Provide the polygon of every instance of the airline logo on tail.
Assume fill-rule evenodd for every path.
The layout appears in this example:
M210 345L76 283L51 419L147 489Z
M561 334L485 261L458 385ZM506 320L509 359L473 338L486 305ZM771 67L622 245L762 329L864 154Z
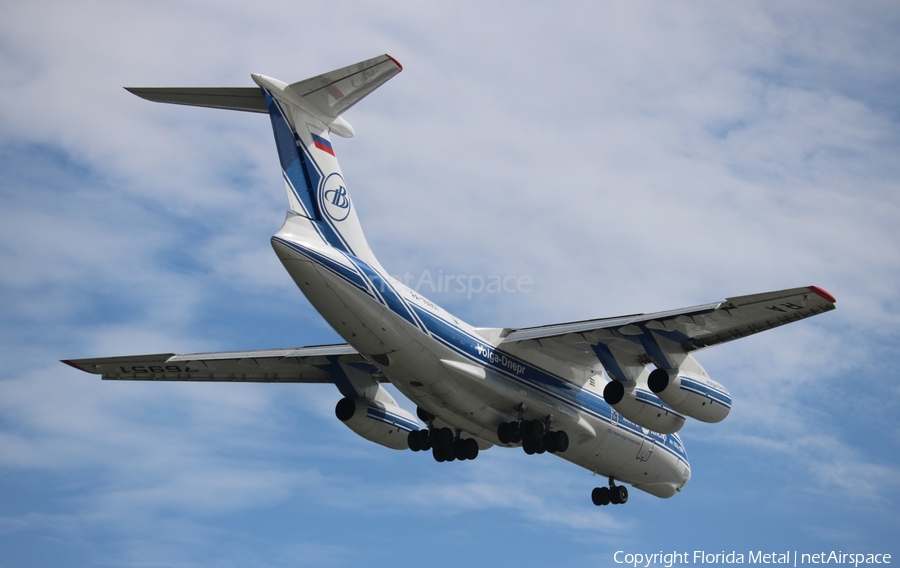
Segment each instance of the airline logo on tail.
M333 220L337 222L342 221L348 217L350 212L351 204L343 179L339 173L331 173L322 185L319 202L327 215Z

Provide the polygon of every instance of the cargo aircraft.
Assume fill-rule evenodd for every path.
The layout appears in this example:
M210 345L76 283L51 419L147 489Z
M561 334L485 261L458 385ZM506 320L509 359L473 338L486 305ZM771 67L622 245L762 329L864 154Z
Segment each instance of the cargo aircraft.
M76 368L111 380L333 383L342 395L335 408L336 417L360 436L390 449L429 452L437 462L472 460L489 447L522 448L527 455L551 453L609 481L591 492L594 505L620 504L628 501L628 485L664 499L681 491L692 477L688 458L678 432L688 418L714 424L726 418L732 406L731 395L693 358L693 352L834 309L835 299L816 285L730 298L695 307L525 328L480 328L469 325L388 274L367 245L330 136L353 137L354 129L341 115L403 68L394 58L384 55L292 84L261 75L251 75L257 87L219 88L128 88L133 94L151 101L262 113L270 118L290 206L282 227L270 240L276 254L307 299L344 340L343 344L238 352L139 355L62 361ZM399 406L383 385L389 383L417 406L416 417Z

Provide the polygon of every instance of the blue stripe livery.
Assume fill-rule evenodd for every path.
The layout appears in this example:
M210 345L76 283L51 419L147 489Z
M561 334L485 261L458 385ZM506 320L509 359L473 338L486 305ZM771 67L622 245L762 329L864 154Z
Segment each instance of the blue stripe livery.
M732 405L732 401L731 397L721 392L688 377L684 375L680 375L681 385L681 389L687 391L696 393L707 397L714 402L730 409Z
M279 104L267 91L263 90L265 96L283 174L293 193L304 209L304 216L313 219L320 219L320 215L314 204L314 191L316 186L311 178L308 166L303 153L298 149L301 144L298 136L293 131Z

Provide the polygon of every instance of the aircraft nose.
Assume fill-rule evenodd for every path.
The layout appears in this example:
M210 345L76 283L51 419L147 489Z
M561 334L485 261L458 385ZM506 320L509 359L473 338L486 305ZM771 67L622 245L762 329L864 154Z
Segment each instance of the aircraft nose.
M680 484L678 485L677 490L680 492L687 484L691 478L691 470L689 466L685 465L683 469L682 480Z

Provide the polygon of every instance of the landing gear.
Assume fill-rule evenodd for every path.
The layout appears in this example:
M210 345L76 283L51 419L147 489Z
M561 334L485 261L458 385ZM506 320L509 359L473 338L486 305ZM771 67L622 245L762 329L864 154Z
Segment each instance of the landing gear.
M591 496L592 501L595 506L604 506L610 503L610 492L609 488L605 487L598 487L593 489Z
M435 417L434 415L420 407L417 406L416 411L417 416L422 422L426 424L431 425L431 424Z
M554 453L567 451L569 444L569 437L565 431L550 431L549 417L546 422L540 419L530 420L522 420L502 423L498 426L497 435L500 442L504 444L515 444L521 441L526 454L540 454L546 452Z
M627 487L623 486L616 486L611 489L611 504L625 504L628 500L628 492Z
M522 439L519 422L512 421L514 422L503 422L498 427L498 437L501 443L506 444L514 444L520 442Z
M442 447L433 447L432 450L433 456L435 460L440 463L454 461L456 457L455 453L452 448Z
M415 430L408 433L408 447L413 451L426 451L431 449L432 445L430 439L429 430Z
M471 438L466 439L458 439L454 442L453 449L454 454L458 460L470 460L475 459L478 455L479 450L477 442Z
M428 432L432 447L447 448L453 444L454 440L453 431L449 428L431 428Z
M569 443L569 439L567 433L561 430L559 431L551 431L546 433L544 439L544 445L550 453L564 452L568 449Z
M479 449L477 441L472 438L461 438L459 429L455 433L449 428L432 428L428 429L418 430L409 432L407 440L409 449L413 451L426 451L431 450L434 458L437 462L448 462L458 460L462 461L475 459L478 455Z
M628 498L628 492L627 487L615 485L613 478L609 478L609 487L602 487L594 488L592 492L591 497L593 504L597 506L604 506L610 504L623 504L627 502Z

